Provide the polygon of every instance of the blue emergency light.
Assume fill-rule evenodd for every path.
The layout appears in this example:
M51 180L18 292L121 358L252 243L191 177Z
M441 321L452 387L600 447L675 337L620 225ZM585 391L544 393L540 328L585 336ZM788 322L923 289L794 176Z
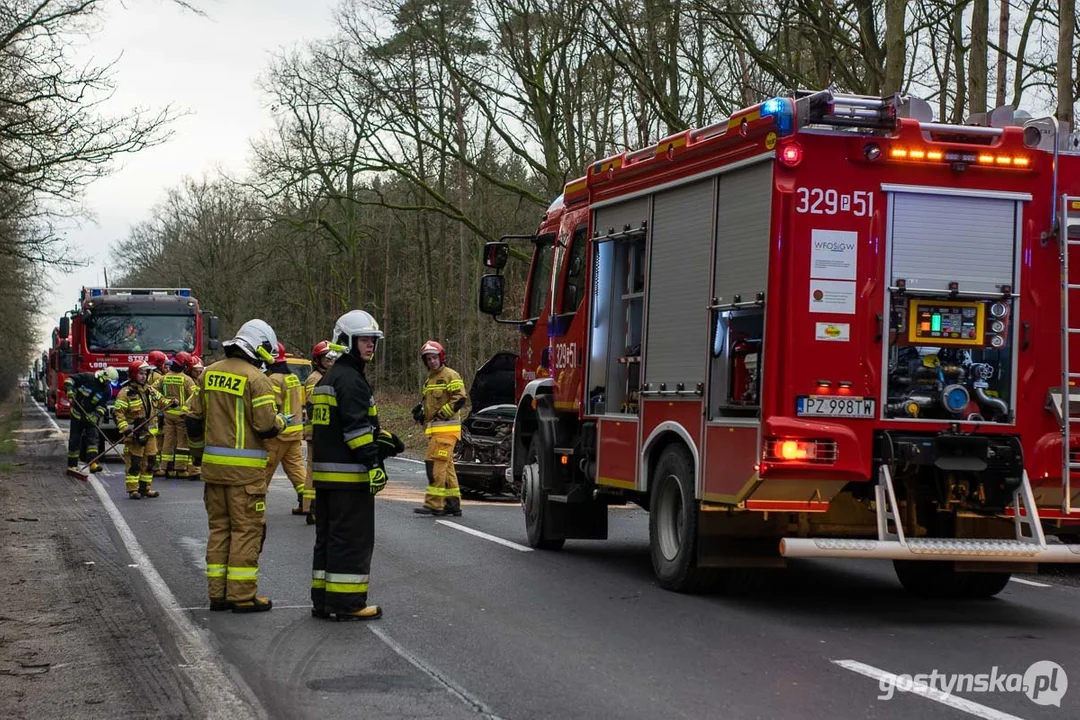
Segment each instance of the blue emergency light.
M762 117L773 117L775 125L780 135L786 135L791 133L794 128L794 108L793 104L789 98L781 97L775 97L768 100L762 104L761 113Z
M92 289L91 290L91 296L93 297L97 297L102 295L103 294L101 289L99 288L94 288Z

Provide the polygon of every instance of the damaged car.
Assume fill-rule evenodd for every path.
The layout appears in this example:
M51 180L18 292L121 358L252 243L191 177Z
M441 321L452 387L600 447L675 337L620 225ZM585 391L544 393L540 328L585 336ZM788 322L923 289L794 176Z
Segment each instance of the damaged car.
M513 429L516 412L515 395L515 370L518 354L508 351L501 351L493 356L476 371L469 394L472 411L462 423L461 438L455 449L455 468L462 494L467 497L480 497L488 495L517 497L521 489L508 481L505 474L511 459Z

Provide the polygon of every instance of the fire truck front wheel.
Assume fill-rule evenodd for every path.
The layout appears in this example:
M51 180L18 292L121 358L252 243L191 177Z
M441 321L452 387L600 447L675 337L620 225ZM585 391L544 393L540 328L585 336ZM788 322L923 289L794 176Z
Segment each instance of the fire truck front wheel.
M695 498L694 464L689 453L682 445L671 445L664 449L656 464L651 486L650 511L650 548L654 571L660 585L666 589L678 592L693 592L703 589L709 578L707 571L697 567L698 508Z
M560 550L566 542L564 538L550 538L548 517L550 510L547 491L543 487L542 474L550 471L545 465L550 454L540 452L541 439L539 433L535 433L532 438L526 455L522 473L521 494L521 503L525 515L528 543L533 548L549 550Z

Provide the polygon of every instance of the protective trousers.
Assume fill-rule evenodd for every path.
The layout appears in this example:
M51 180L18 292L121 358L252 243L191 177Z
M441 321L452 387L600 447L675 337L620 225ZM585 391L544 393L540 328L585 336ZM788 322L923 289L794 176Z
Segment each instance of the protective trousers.
M292 440L282 440L278 438L272 438L265 441L265 446L269 455L265 477L266 483L270 482L279 464L283 466L289 480L293 486L298 498L302 498L305 486L306 476L303 453L303 444L300 439Z
M185 420L180 415L166 414L162 421L163 429L163 444L160 458L165 467L166 476L173 470L178 477L186 475L190 459Z
M374 543L374 517L375 499L365 482L353 488L343 489L318 489L315 499L316 536L313 558L311 599L316 613L350 613L366 608L370 567Z
M258 561L265 537L265 501L267 486L263 480L245 485L224 485L208 482L204 486L204 502L208 517L209 527L206 556L206 570L210 601L226 601L235 602L251 600L256 596L258 575Z
M453 460L457 440L450 434L431 434L425 459L429 484L426 490L424 504L428 508L441 511L445 509L456 511L460 509L460 492Z
M97 433L96 426L85 420L72 417L70 421L67 457L67 466L73 468L77 466L79 462L88 460L89 449L96 439Z
M313 483L312 470L312 459L313 455L312 444L309 440L307 443L306 466L306 470L301 509L306 513L310 513L315 500L316 494Z
M140 483L145 483L144 489L150 489L158 462L156 437L149 436L145 445L140 445L137 441L133 440L125 444L125 487L128 492L138 491Z

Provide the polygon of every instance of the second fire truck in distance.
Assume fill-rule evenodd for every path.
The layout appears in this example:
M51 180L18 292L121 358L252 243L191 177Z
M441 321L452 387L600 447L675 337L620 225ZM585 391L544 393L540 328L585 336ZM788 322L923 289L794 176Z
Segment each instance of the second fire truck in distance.
M650 147L597 161L550 206L533 241L533 258L520 319L521 341L512 469L521 488L528 538L533 547L560 548L567 538L606 538L608 505L633 501L648 509L651 556L660 585L679 591L696 589L723 568L782 565L788 557L890 558L904 587L918 594L977 597L997 594L1015 571L1033 571L1039 562L1080 562L1080 546L1047 539L1050 532L1072 540L1079 487L1069 480L1070 463L1080 460L1080 440L1069 433L1070 408L1080 414L1080 393L1063 402L1069 376L1069 322L1061 312L1062 248L1072 226L1059 213L1054 160L1038 127L949 125L933 122L927 103L907 97L870 98L820 91L770 99L709 127L677 133ZM506 242L486 246L480 309L498 317L502 310ZM1070 280L1080 289L1080 259Z

